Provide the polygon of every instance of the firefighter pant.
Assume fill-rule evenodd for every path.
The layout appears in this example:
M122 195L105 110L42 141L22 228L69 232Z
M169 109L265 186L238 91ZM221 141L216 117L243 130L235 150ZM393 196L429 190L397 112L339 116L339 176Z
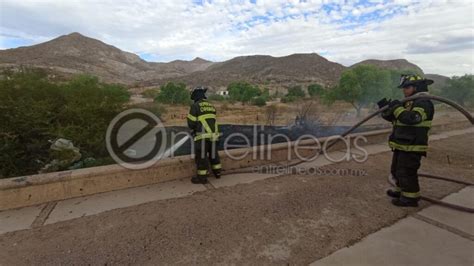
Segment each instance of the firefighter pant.
M420 191L417 172L420 166L422 154L414 152L409 152L397 150L393 150L393 154L391 168L391 173L396 181L396 190L401 192L401 197L407 200L419 200L420 195L419 191Z
M217 141L213 141L206 139L201 139L203 140L194 141L195 160L197 168L197 177L207 177L208 173L209 165L209 162L213 173L216 177L220 177L221 166L218 152L217 147L218 143Z

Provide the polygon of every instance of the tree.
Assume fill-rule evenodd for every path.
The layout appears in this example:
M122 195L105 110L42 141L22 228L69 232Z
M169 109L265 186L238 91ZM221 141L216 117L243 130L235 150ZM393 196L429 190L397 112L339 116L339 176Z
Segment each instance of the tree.
M313 84L309 85L307 89L308 89L308 93L311 97L315 97L322 96L324 93L324 89L321 85L317 84Z
M32 174L36 173L51 160L50 142L61 137L72 141L75 147L79 148L83 158L92 157L99 159L105 159L109 158L106 148L104 137L108 124L119 112L123 111L129 99L129 94L126 89L120 86L100 83L96 77L81 75L68 82L57 84L49 82L46 76L34 71L25 70L19 73L0 75L0 135L0 178L14 176Z
M244 104L248 102L254 98L255 97L261 95L261 92L258 86L254 86L246 82L232 82L232 83L228 85L229 96L231 100L238 101L242 102Z
M81 148L81 152L84 157L99 157L108 156L105 146L104 135L108 125L113 118L125 108L125 105L129 100L130 95L124 87L117 85L100 83L97 77L86 75L81 75L76 77L72 80L62 85L60 89L65 98L65 103L61 110L55 117L57 122L57 126L54 134L67 139L72 140L75 146Z
M474 75L470 74L466 74L463 76L454 76L448 80L445 87L441 91L441 96L442 96L455 101L463 106L470 105L474 105Z
M326 101L330 104L337 100L341 100L349 103L357 110L357 116L360 116L360 112L362 108L367 106L369 103L373 103L384 97L391 97L391 91L390 89L392 84L390 78L390 73L386 70L382 70L370 65L359 65L342 73L338 86L337 86L326 94Z
M298 85L296 86L295 86L288 88L288 92L286 96L288 97L303 98L305 97L305 93L302 87L303 86Z
M158 102L162 103L179 105L180 104L182 105L189 104L190 100L190 96L188 91L186 89L186 85L183 83L178 83L176 84L172 82L168 82L168 83L160 88L160 91L158 95L155 99Z
M50 143L47 140L54 138L52 125L56 124L55 115L59 113L66 100L64 96L60 91L58 86L49 83L44 76L32 72L7 73L0 81L0 178L35 173L43 166L42 162L46 161L49 156L48 152Z
M282 102L286 103L293 102L297 100L305 97L305 93L301 86L297 85L298 86L295 86L288 88L288 90L287 94L283 97L281 99Z

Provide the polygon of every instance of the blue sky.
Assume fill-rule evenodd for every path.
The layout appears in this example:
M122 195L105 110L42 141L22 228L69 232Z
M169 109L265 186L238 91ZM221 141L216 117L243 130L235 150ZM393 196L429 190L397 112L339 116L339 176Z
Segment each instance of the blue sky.
M14 48L46 41L61 35L76 32L98 39L124 50L136 53L147 61L169 61L177 59L190 60L196 57L219 61L242 55L263 54L282 56L294 53L318 53L333 61L349 65L368 58L387 59L405 58L421 66L426 72L450 75L472 73L474 48L473 2L468 0L344 0L330 1L326 0L286 1L242 0L234 1L214 0L210 1L186 0L164 1L142 0L106 0L102 1L84 0L61 1L57 0L0 0L0 49Z

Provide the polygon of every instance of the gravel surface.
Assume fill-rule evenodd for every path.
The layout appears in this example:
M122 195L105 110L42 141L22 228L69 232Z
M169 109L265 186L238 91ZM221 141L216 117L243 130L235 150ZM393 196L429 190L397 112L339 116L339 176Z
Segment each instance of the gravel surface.
M188 197L158 201L49 225L38 228L8 233L0 236L0 265L41 264L170 264L306 264L326 256L343 247L353 244L365 236L393 223L402 218L428 205L424 201L419 208L399 208L392 206L385 195L386 179L391 159L391 151L371 156L366 163L345 162L330 166L324 169L362 169L368 173L364 176L342 176L290 175L276 177L248 184L200 192ZM449 138L431 143L430 154L422 161L422 171L474 181L473 171L474 157L474 138L472 134ZM438 198L461 189L463 185L421 178L422 194Z

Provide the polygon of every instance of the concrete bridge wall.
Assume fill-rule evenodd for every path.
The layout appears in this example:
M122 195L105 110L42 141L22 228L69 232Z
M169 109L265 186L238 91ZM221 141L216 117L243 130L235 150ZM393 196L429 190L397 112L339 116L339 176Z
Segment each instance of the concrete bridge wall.
M194 160L191 155L185 155L158 161L155 165L149 168L140 170L130 170L117 165L112 165L67 171L10 178L0 180L0 210L11 209L87 195L145 185L183 178L189 178L195 174ZM289 152L292 159L297 159L294 147L296 142L271 144L271 160L267 160L267 146L260 146L230 150L226 155L222 150L220 153L224 170L228 170L286 162ZM351 137L363 136L367 138L367 144L380 143L385 141L390 133L390 129L351 134ZM454 122L452 123L433 126L432 131L440 131L470 127L468 122ZM300 155L310 157L316 151L308 149L298 149ZM314 146L316 141L310 139L299 142L299 146ZM338 150L345 149L345 142L339 142L330 150ZM329 138L325 137L318 139L321 144ZM243 156L241 160L233 160L230 156L238 157ZM257 152L258 158L254 158L253 151L263 152L262 154ZM357 144L363 146L363 141Z

